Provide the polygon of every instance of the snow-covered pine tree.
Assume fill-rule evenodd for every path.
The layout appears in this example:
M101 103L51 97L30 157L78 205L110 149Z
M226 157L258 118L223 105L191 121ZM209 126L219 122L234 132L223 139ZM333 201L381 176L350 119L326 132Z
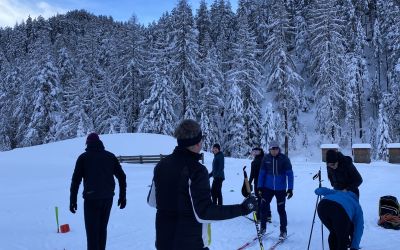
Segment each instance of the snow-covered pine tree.
M344 35L345 27L345 21L342 7L333 0L317 0L309 5L308 17L309 31L309 41L311 52L311 59L309 63L314 87L316 106L316 129L321 135L325 135L330 142L334 143L340 138L341 132L342 122L344 118L344 78L343 74L344 70L344 57L346 41Z
M210 30L210 14L207 8L207 6L205 0L201 0L200 3L199 9L197 11L195 19L196 26L197 32L197 40L199 55L199 61L203 60L207 57L211 44L211 40L209 32Z
M176 98L176 94L172 91L171 83L168 79L165 72L161 72L160 74L156 73L154 75L153 85L150 90L150 96L141 103L140 108L141 111L140 116L140 122L138 126L138 132L163 134L168 135L172 135L177 121L177 117L174 110L174 102Z
M347 129L349 130L343 138L345 140L350 137L352 143L354 135L355 137L358 131L359 136L357 137L363 142L365 142L363 125L365 106L365 96L364 87L370 85L369 75L364 56L364 47L366 45L366 37L362 26L360 20L358 20L355 33L354 51L348 54L346 60L347 66L345 100L346 104L346 116L345 120Z
M234 57L232 64L232 69L228 71L228 85L233 81L241 88L243 103L243 107L244 111L243 115L244 121L244 127L246 131L246 136L242 146L249 153L252 148L258 146L261 138L261 114L262 90L260 82L261 76L260 70L261 66L258 62L256 53L257 47L255 37L248 24L247 15L248 11L246 7L245 1L239 1L237 23L238 23L236 40L233 45Z
M221 124L222 120L221 114L224 108L223 97L224 92L222 88L223 77L219 68L219 64L215 48L211 48L206 57L202 62L202 73L201 78L203 82L203 87L199 90L201 117L200 124L205 128L208 121L207 131L202 131L207 135L204 142L205 150L211 149L212 144L217 143L222 144L222 126ZM202 118L206 119L204 122Z
M387 110L387 101L388 95L383 95L383 99L381 104L379 106L378 127L376 131L377 141L377 159L386 161L388 156L387 145L387 144L391 142L390 134L389 129L387 113L386 108Z
M274 114L273 108L271 103L267 103L265 113L263 120L262 129L263 129L262 134L261 143L260 143L262 148L267 149L270 142L270 141L278 139L277 138L277 131L275 131L276 117L275 112Z
M376 159L377 153L377 131L376 122L373 117L370 117L368 121L368 126L370 129L368 130L369 142L371 146L371 157L372 159Z
M235 37L234 36L235 33L234 28L235 23L234 20L235 16L232 11L230 2L225 0L217 0L212 3L210 11L210 36L213 43L216 49L222 63L221 68L225 78L226 71L230 70L233 57L232 48Z
M235 81L233 81L228 91L228 97L227 108L225 126L226 130L225 137L225 151L227 156L236 157L238 158L246 156L248 153L248 146L242 144L244 143L246 136L246 129L245 131L243 113L244 112L242 95L239 87Z
M173 60L175 64L172 70L172 77L171 79L174 85L174 90L178 95L182 106L178 110L179 118L187 118L191 117L193 118L198 116L198 102L193 99L198 95L199 86L200 80L199 81L200 69L198 59L199 55L194 26L194 20L191 9L186 0L180 0L176 8L174 8L172 12L173 24L173 33L174 39L172 51L173 56Z
M294 139L299 132L298 114L300 101L299 100L300 89L299 86L303 79L296 71L295 65L288 51L289 44L286 40L293 27L291 27L286 9L283 0L278 0L273 3L271 7L271 32L268 41L268 46L265 55L266 63L270 64L271 70L269 76L267 90L275 92L275 99L277 103L278 110L283 118L283 125L285 132L284 136L285 144L285 154L288 155L289 147L289 138ZM295 146L295 140L293 144Z
M145 72L149 67L147 55L149 51L145 49L146 43L144 35L145 32L143 27L138 22L136 17L132 16L127 24L125 33L118 35L122 37L117 40L117 54L118 58L116 64L117 68L116 77L120 83L116 86L119 98L121 103L119 112L122 116L121 119L125 120L126 128L121 127L120 130L126 130L126 132L132 132L136 131L138 121L140 112L139 106L143 99L144 94L147 89L145 86L146 82L146 75L151 75Z
M379 17L378 15L374 22L373 31L372 44L374 51L374 57L376 61L376 65L375 70L377 76L376 79L377 83L375 84L380 87L382 86L381 81L381 58L383 47L382 35L380 30L380 26L381 26Z
M111 62L113 59L114 42L109 39L103 39L100 43L100 49L97 56L97 62L95 72L97 81L95 84L97 85L94 93L96 106L102 108L98 108L93 111L94 118L95 130L96 131L101 134L116 133L120 132L121 125L126 128L126 124L120 124L123 120L118 116L121 104L115 90L116 86L112 79L110 74L112 65Z
M61 125L62 121L62 110L60 102L62 90L61 91L57 70L49 57L48 62L47 62L37 76L35 85L36 89L34 93L33 110L23 143L24 146L28 146L51 142L57 140L56 135L58 129Z

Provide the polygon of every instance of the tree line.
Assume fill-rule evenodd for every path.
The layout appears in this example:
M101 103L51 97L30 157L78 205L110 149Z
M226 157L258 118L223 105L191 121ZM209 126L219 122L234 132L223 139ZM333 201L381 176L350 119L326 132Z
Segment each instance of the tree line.
M400 2L392 0L240 0L235 12L228 0L215 0L209 7L203 0L195 11L186 0L180 0L172 11L166 12L156 21L146 26L140 24L134 15L128 22L118 22L107 16L96 16L84 10L76 10L46 19L28 17L26 21L11 27L0 28L0 150L6 150L83 136L93 131L103 134L133 132L145 132L171 135L177 122L184 118L192 118L199 121L205 134L205 149L209 150L214 142L221 143L227 156L246 157L253 146L267 144L272 139L284 140L286 154L297 146L308 147L310 137L318 137L318 141L337 143L345 146L355 142L371 142L376 157L383 160L386 156L386 144L400 140ZM315 120L309 128L306 116Z

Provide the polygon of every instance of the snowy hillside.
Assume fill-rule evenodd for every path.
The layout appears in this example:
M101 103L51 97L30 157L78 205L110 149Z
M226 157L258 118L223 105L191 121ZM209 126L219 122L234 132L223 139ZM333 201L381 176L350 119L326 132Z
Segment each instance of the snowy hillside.
M78 212L74 215L68 211L69 199L69 186L76 158L84 149L85 138L79 138L55 143L9 151L0 153L0 196L2 200L0 210L0 250L86 250L86 241L83 217L83 201L80 194L78 201ZM127 207L121 211L116 205L116 199L112 208L108 230L107 250L141 249L154 249L155 230L154 226L155 210L147 205L146 197L151 180L154 165L122 164L127 176ZM370 164L356 164L364 180L360 189L362 206L364 211L365 227L361 245L366 250L397 250L400 243L399 232L382 229L377 226L378 198L384 195L394 195L400 198L400 186L398 180L400 173L400 166L381 162L374 162ZM287 202L288 226L288 234L295 233L278 249L306 249L309 236L316 198L312 191L319 184L311 178L321 166L323 171L324 186L329 186L324 165L319 159L319 152L314 152L312 160L304 158L301 154L291 156L295 178L294 197ZM175 146L175 141L172 137L149 134L117 134L101 136L106 148L117 155L158 154L170 153ZM218 250L236 249L255 235L254 224L242 217L212 224L212 243L210 249ZM250 160L227 158L225 169L226 181L222 184L225 204L239 203L243 200L240 191L242 183L242 175L241 170L244 165L250 166ZM263 242L266 247L276 240L279 232L279 221L274 199L272 205L272 223L267 230L274 230L272 238ZM57 235L54 209L56 205L60 210L60 224L69 223L72 232ZM320 223L318 219L314 228L311 249L321 249L321 240ZM210 170L213 155L205 153L205 164ZM328 237L326 229L323 236ZM325 250L328 243L325 239ZM250 249L260 249L255 246Z

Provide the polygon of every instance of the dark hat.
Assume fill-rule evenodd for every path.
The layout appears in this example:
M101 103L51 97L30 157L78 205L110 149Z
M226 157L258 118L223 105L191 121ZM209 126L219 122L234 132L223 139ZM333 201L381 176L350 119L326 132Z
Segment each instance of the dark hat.
M217 148L220 152L220 147L221 149L220 144L217 143L213 145L213 148Z
M326 162L329 163L334 163L338 162L338 155L337 151L333 150L334 149L329 149L326 153Z
M98 135L99 134L92 132L94 133L91 133L87 136L86 143L95 142L95 141L99 141L100 139Z
M279 149L279 143L277 141L273 140L271 141L270 141L269 145L269 149L278 147Z

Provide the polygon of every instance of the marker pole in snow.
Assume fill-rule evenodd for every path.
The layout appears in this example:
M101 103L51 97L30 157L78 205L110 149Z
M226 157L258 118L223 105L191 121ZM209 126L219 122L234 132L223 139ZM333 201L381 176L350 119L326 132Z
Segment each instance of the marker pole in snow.
M312 225L310 233L308 245L307 250L311 249L310 248L311 239L313 230L313 225L314 227L315 220L318 204L321 198L320 194L319 196L318 194L317 198L314 213L313 218ZM319 183L319 187L321 187L321 168L316 175L315 173L314 177L313 175L313 180L314 180L318 178ZM323 238L324 240L323 233L323 226L321 221L321 225L322 241L322 249L324 249L324 245Z
M255 224L257 235L259 241L260 249L263 250L264 250L264 247L262 241L262 235L260 231L260 230L256 213L256 211L253 211L253 217ZM244 185L246 192L247 197L251 196L251 190L247 175L247 173L245 170L246 166L243 167L244 181Z
M55 210L56 221L57 227L57 233L59 233L59 227L58 212L58 208L56 205Z

